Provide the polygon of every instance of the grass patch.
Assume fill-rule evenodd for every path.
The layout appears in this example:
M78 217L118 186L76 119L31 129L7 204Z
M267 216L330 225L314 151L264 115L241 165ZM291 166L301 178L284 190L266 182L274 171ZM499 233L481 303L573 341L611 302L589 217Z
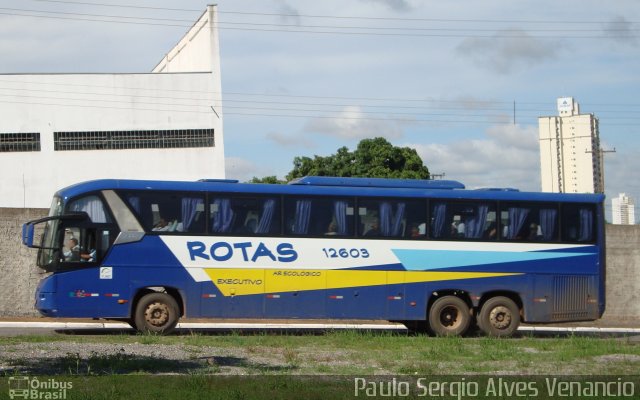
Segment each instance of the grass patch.
M431 337L424 335L410 335L387 332L346 330L329 332L322 334L274 334L270 333L244 334L238 332L210 335L195 333L179 336L139 335L96 335L88 336L52 335L0 338L0 363L38 373L47 372L80 375L177 373L182 374L335 374L339 375L352 374L546 374L551 371L560 374L624 374L640 370L640 345L635 341L619 338L572 335L561 337L536 337L528 335L509 339L481 337ZM68 354L51 360L36 354L28 358L18 350L45 342L54 349L58 341L86 344L98 343L152 346L157 357L146 357L122 351L77 354ZM165 344L184 355L178 361L163 357L162 348Z

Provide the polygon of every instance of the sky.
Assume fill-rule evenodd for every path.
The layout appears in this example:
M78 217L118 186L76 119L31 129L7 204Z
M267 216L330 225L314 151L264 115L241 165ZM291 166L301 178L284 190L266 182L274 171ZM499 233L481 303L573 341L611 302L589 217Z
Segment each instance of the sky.
M593 113L599 118L601 142L605 150L617 150L604 156L607 201L624 191L640 201L640 79L640 3L635 0L583 0L519 2L503 0L470 1L368 0L218 0L226 164L227 177L243 180L272 175L282 178L292 169L294 156L332 155L342 145L352 149L364 138L383 136L395 145L414 147L432 173L463 182L467 187L511 187L534 191L540 190L540 174L537 117L556 115L556 98L574 96L583 113ZM0 0L0 73L85 72L149 72L201 14L208 3L197 0L97 0L75 1L31 0Z

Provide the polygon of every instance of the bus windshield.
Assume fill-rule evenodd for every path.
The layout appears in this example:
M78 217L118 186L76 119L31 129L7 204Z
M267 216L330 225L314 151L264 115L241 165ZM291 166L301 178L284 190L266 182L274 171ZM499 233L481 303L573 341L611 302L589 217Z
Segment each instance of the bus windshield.
M45 267L51 265L56 259L56 255L59 245L59 233L58 226L61 220L57 219L53 219L45 223L44 232L42 238L41 248L38 255L38 267ZM54 197L51 206L48 217L53 217L62 215L63 205L63 200L59 197Z

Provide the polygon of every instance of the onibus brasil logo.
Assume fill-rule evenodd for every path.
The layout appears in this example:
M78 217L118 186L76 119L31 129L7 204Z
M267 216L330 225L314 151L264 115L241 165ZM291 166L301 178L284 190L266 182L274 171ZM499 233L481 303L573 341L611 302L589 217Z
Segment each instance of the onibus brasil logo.
M23 376L17 377L13 376L8 378L9 399L31 399L54 400L62 400L67 398L68 390L72 389L73 383L68 381L61 381L54 378L41 379L34 377Z

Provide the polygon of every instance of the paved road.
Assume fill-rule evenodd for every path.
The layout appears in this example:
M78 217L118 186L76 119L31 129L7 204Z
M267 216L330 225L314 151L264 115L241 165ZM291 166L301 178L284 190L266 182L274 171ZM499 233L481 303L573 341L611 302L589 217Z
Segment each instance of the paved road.
M262 331L296 333L321 333L330 330L346 330L350 329L383 331L403 333L407 330L402 324L368 324L334 323L243 323L232 322L212 323L188 322L178 324L178 332L188 332L192 331L209 334L218 334L237 330L249 332ZM0 321L0 336L16 336L40 334L84 334L89 335L112 334L120 334L128 332L134 332L128 324L112 322L37 322L15 321ZM640 341L640 328L617 327L588 327L582 326L576 327L554 326L523 326L518 329L523 335L532 333L537 336L552 336L569 334L605 336L624 336L633 338Z

